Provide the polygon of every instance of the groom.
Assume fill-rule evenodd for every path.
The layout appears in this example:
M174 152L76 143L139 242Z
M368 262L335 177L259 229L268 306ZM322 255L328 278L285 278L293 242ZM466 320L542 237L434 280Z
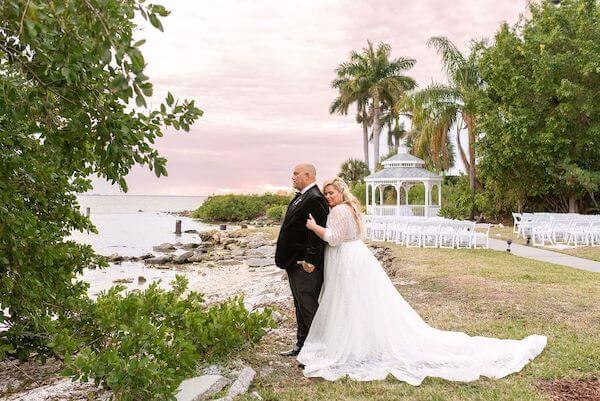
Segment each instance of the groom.
M318 307L318 299L323 281L324 242L315 234L306 228L306 223L310 213L319 225L325 226L329 210L327 202L316 184L316 170L314 166L309 164L301 164L294 167L292 179L294 188L298 191L295 197L290 203L280 229L276 250L275 259L276 265L287 272L294 302L297 324L297 342L291 350L280 353L284 356L294 356L298 355L308 334L311 323Z

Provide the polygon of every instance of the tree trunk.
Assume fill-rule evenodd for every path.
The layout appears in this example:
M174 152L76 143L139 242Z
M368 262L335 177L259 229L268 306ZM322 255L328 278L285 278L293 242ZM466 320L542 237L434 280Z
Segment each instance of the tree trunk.
M458 146L460 156L463 163L467 172L471 171L470 170L470 164L468 161L460 140L460 135L462 128L457 127L457 137L456 135L457 141L457 148Z
M379 106L379 102L374 100L373 109L373 131L374 153L374 163L375 169L380 159L379 149L380 145L380 135L382 127L381 127L379 118L380 110Z
M366 117L363 113L363 120L362 124L363 132L363 146L364 158L365 162L369 167L369 160L368 129L368 123L364 120Z
M568 200L568 207L569 213L578 213L578 207L577 198L575 195L571 194L570 193Z
M462 115L467 127L469 143L468 142L469 154L469 159L470 163L469 170L469 176L470 188L473 194L475 193L476 184L475 165L475 130L474 117L469 115Z
M368 121L367 104L363 103L361 108L362 118L363 140L363 150L365 163L369 166L369 149Z
M441 143L442 141L442 150L443 170L444 172L448 170L449 168L449 163L447 151L447 133L448 131L445 126L442 135L443 137Z

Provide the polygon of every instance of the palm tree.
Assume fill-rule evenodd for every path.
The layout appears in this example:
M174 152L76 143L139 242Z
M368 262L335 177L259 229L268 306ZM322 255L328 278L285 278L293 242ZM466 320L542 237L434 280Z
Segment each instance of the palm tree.
M357 159L352 159L352 158L345 161L341 166L338 175L341 178L347 183L350 188L352 188L357 184L363 181L365 177L370 174L369 167L364 161Z
M440 93L434 93L438 88L435 84L412 95L402 106L411 110L410 114L412 125L410 136L412 145L412 149L415 155L431 162L435 168L443 172L449 170L453 164L452 147L449 135L452 127L456 122L458 115L456 104L452 99L447 99ZM462 159L464 163L468 163L464 150L459 146ZM460 145L460 135L457 139Z
M367 105L368 99L365 94L356 93L348 83L350 81L345 78L340 78L333 81L332 86L339 89L340 95L333 101L329 109L330 114L337 113L346 115L351 104L356 102L357 106L356 122L362 125L363 139L363 155L365 163L369 166L369 145L368 147L369 138L368 129L371 124L371 119L368 113L368 109Z
M401 74L414 66L416 60L401 57L390 60L391 46L382 42L375 48L369 40L368 45L361 53L351 52L349 61L340 64L336 70L337 79L333 81L332 86L339 89L339 95L332 105L329 111L347 111L349 105L356 102L363 122L363 140L368 129L365 123L369 120L367 116L369 111L372 118L372 135L374 146L374 164L378 163L380 156L379 146L380 134L383 126L382 121L382 108L384 104L393 104L400 98L405 96L406 92L415 88L416 84L415 79Z
M445 37L433 37L428 40L428 45L434 47L441 56L448 84L434 84L414 94L412 98L412 111L414 128L420 138L415 139L416 145L421 141L432 147L432 152L436 155L435 149L445 152L448 146L442 146L446 141L451 128L457 124L457 143L462 161L469 174L471 190L474 194L477 184L475 166L476 121L475 108L476 93L481 89L481 81L477 69L477 63L480 51L483 47L483 42L472 42L469 54L465 56L458 50L456 46ZM460 140L460 132L466 128L468 135L468 145L469 157L467 158Z
M382 123L387 129L387 139L388 151L395 155L398 151L400 142L407 134L404 123L400 123L399 119L400 115L396 111L395 107L385 107L382 117Z

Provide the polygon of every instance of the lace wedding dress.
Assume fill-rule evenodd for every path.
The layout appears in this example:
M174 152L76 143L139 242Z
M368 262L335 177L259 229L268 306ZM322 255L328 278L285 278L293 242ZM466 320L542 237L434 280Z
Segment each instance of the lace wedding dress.
M334 207L329 215L324 239L329 243L325 255L324 282L320 296L320 304L311 326L310 332L298 357L298 361L305 365L304 375L308 377L320 377L332 381L347 375L352 379L361 381L382 380L389 374L412 385L418 385L428 376L466 382L476 380L481 376L500 378L520 370L543 350L546 344L546 336L532 335L522 340L500 339L472 336L459 332L438 330L428 325L399 294L380 264L360 238L349 205L339 205Z

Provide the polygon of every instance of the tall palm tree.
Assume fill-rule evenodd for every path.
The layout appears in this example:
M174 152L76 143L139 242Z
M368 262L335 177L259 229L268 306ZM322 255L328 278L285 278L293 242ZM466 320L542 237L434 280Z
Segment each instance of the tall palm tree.
M416 87L415 79L401 74L414 66L416 60L401 57L390 60L391 46L381 42L376 49L369 40L367 47L362 49L361 54L355 51L351 52L349 61L340 64L336 70L337 78L331 85L339 90L339 97L331 106L334 106L339 98L339 108L341 110L353 103L358 103L363 123L363 140L365 132L365 122L368 110L372 118L372 135L374 146L374 164L376 165L380 157L379 143L382 126L382 105L387 104L393 104L410 90ZM329 111L337 110L333 107Z
M338 88L340 95L331 103L329 110L330 114L337 113L346 115L351 104L356 103L357 107L356 122L362 125L363 141L363 155L365 163L369 166L369 148L368 144L369 140L369 135L368 130L372 120L369 115L368 110L368 99L366 94L356 93L353 88L349 85L349 80L345 78L338 78L332 82L332 87Z
M400 142L408 133L405 127L403 121L402 124L399 120L400 115L396 111L395 107L385 107L382 118L382 123L387 129L387 141L388 149L391 153L396 154L398 150Z
M433 37L428 40L428 45L436 49L441 58L448 83L442 84L435 83L413 95L413 123L423 137L422 141L428 142L439 149L447 149L443 145L452 127L456 124L457 128L457 143L462 161L469 174L470 186L473 193L478 184L476 180L475 157L476 128L475 101L482 82L477 69L477 63L480 51L483 47L483 41L472 42L469 54L464 56L451 41L444 37ZM465 153L460 140L460 132L466 128L468 135L468 159Z

